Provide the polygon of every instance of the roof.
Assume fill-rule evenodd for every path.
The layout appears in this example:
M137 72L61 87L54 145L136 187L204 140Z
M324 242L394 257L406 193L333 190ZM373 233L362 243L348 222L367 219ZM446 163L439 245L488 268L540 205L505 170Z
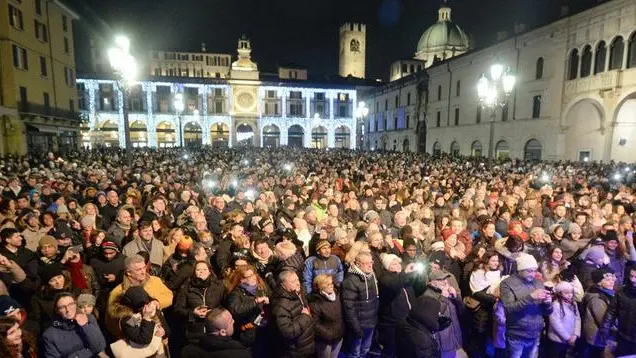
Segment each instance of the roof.
M417 52L431 52L439 50L455 48L459 51L465 50L469 48L470 40L464 31L457 25L449 21L441 21L434 24L423 33L417 45Z

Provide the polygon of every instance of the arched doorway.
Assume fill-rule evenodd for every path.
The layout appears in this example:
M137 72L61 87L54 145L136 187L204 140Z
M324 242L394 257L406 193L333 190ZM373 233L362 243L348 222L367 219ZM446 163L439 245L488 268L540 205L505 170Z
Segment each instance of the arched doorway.
M298 125L293 125L288 128L288 145L289 147L300 148L304 147L304 130L302 126Z
M611 147L611 159L615 161L619 161L631 163L636 161L636 121L634 120L636 117L636 94L633 94L621 104L619 105L615 120L614 130Z
M385 151L388 149L388 138L386 134L381 137L381 142L382 150Z
M483 147L480 141L474 141L471 145L471 156L476 157L482 157L483 155Z
M202 130L200 124L197 122L188 122L184 127L184 134L183 132L184 140L184 145L187 147L197 147L202 145Z
M237 146L247 146L249 147L253 146L254 132L251 126L245 123L241 123L237 128L236 134Z
M406 138L403 140L402 147L403 147L402 151L405 152L410 152L410 143L408 138Z
M527 141L524 147L524 160L536 162L541 161L542 155L542 144L538 140L533 138Z
M450 151L451 156L456 157L460 156L460 145L455 141L451 142Z
M337 127L335 131L335 147L338 148L350 148L350 132L349 128L343 125L344 126Z
M327 141L327 137L328 133L326 128L322 126L319 126L312 129L312 148L316 148L320 149L322 148L326 148L328 144Z
M584 99L574 104L567 113L563 125L566 129L565 152L565 159L574 160L578 160L582 155L589 158L589 160L602 159L604 150L604 137L601 131L601 127L604 120L604 115L601 106L595 100L589 99Z
M441 144L439 142L435 142L433 146L433 148L432 152L433 156L437 156L441 155Z
M213 123L210 129L211 145L214 147L228 147L229 143L229 139L230 133L228 125L221 123Z
M510 150L508 142L505 140L501 140L496 144L495 149L495 158L499 160L504 160L510 158Z
M156 131L158 147L161 148L174 147L176 144L176 133L174 125L171 122L165 121L158 123Z
M280 146L280 132L279 128L275 125L268 125L263 128L263 147L276 147Z
M133 147L147 147L147 128L145 124L141 121L135 121L130 124L130 136L131 142Z
M101 141L104 146L109 147L119 147L119 140L118 125L116 122L109 120L105 120L100 127L101 137Z

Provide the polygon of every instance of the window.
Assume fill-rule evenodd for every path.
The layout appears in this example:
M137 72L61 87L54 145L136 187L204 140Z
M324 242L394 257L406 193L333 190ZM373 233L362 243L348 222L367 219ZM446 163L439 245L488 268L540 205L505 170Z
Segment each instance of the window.
M289 97L290 99L301 100L302 98L302 93L299 91L290 91Z
M401 73L406 73L408 70L407 64L402 64L401 69Z
M406 129L410 128L410 115L406 115L406 119L405 126Z
M49 94L46 92L44 92L43 95L43 99L44 107L48 110L50 107L50 101Z
M161 76L161 68L155 68L154 71L154 75L157 76Z
M40 56L40 62L41 76L43 77L47 77L47 69L46 58L42 56Z
M273 90L268 90L267 93L267 98L276 98L276 92Z
M68 22L67 17L66 15L62 15L62 27L64 32L67 32L68 30Z
M159 59L159 56L157 52L152 52L152 58L155 59Z
M302 116L302 103L290 103L289 107L290 107L289 115L291 116L295 116L297 117Z
M535 73L535 79L542 79L543 77L544 64L544 60L543 57L541 57L537 59Z
M441 125L441 112L438 111L436 115L436 127L440 127Z
M378 113L379 111L379 103L377 100L375 103L375 113Z
M437 92L437 100L441 100L442 88L442 86L440 85L438 85Z
M65 82L67 86L75 86L75 82L73 70L67 67L65 67Z
M348 102L349 98L349 95L346 93L339 93L338 96L338 101L341 102Z
M459 97L461 92L461 82L458 80L456 84L456 96Z
M583 51L581 59L581 68L580 75L582 78L587 77L589 76L591 72L592 60L592 52L591 47L592 46L588 45L583 49Z
M455 108L454 125L457 126L459 125L459 118L460 110L459 108Z
M353 52L359 52L360 50L360 43L358 40L354 39L352 39L350 43L350 51Z
M69 99L69 109L71 112L75 112L75 104L73 99Z
M36 14L38 15L42 15L41 2L41 0L35 0L35 6Z
M217 97L223 97L223 89L221 88L215 88L214 91L214 96Z
M540 118L541 106L541 95L538 95L533 97L533 103L532 118Z
M323 92L318 92L320 93L315 93L315 100L322 101L326 100L325 99L325 93Z
M395 108L398 108L399 106L399 96L396 96L395 99Z
M15 7L9 4L8 7L9 21L10 25L19 30L24 30L23 15L21 11Z
M223 101L219 100L215 101L215 113L219 114L222 113L223 113Z
M340 105L339 108L339 117L347 117L347 105Z
M68 38L66 37L64 37L64 53L69 54L70 50Z
M606 51L607 53L606 45L604 41L601 41L597 46L595 55L594 74L597 74L605 71Z
M476 119L476 123L479 124L481 123L482 111L482 107L480 106L477 107Z
M19 47L16 45L12 45L13 53L13 63L16 68L24 70L28 70L28 64L27 53L26 49Z
M385 107L384 105L385 109L383 110L388 111L388 99L385 99Z
M19 88L20 96L20 103L24 105L28 102L27 93L27 88L22 86Z
M393 125L393 129L396 130L398 129L398 118L396 115L394 118Z
M45 25L37 20L34 20L34 27L35 35L36 39L37 39L42 42L48 42L48 34L46 25Z
M636 32L630 36L628 43L628 52L627 67L630 68L636 67Z
M508 103L505 103L502 108L501 119L503 121L507 121L508 119Z
M577 49L573 49L571 53L569 59L569 68L568 79L571 80L576 79L578 76L579 55Z
M623 38L620 36L613 40L610 46L610 59L609 70L621 69L623 64L624 43Z
M411 92L407 93L407 106L410 106L411 102L411 93L409 93Z

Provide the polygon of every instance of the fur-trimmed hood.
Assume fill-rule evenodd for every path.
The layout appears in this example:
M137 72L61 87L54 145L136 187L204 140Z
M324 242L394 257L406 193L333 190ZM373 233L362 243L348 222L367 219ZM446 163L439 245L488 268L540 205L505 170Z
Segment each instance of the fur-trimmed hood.
M290 241L282 241L275 245L275 253L279 260L283 261L291 257L295 254L297 250L295 245Z

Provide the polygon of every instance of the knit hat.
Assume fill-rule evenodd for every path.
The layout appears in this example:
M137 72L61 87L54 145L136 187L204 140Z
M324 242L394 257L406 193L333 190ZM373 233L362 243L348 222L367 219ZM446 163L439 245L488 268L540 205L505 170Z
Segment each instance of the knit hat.
M602 238L604 243L606 243L610 241L618 241L618 239L617 232L614 230L609 230L603 235L601 235L601 239Z
M272 224L273 226L273 222L267 217L264 218L263 218L259 221L258 225L261 231L262 230L266 227L266 226Z
M58 247L58 244L56 239L52 236L48 235L43 235L45 236L42 236L39 242L39 248L41 248L45 245L49 245L53 246L57 251Z
M569 282L565 281L561 281L554 287L555 292L559 293L569 291L569 292L573 291L573 285Z
M17 310L21 309L21 308L20 304L8 295L4 295L0 296L0 317L8 316L9 315Z
M121 303L131 308L135 313L140 312L147 303L151 301L150 297L142 286L134 286L129 288L128 288L122 297Z
M95 222L95 217L93 216L85 216L80 219L80 223L82 228L90 227L94 226Z
M588 251L586 255L585 259L592 262L597 263L604 259L606 255L604 248L600 246L592 246Z
M53 278L60 275L63 275L63 269L61 264L57 262L43 266L44 267L40 269L40 276L42 279L43 284L45 285Z
M377 219L380 218L379 214L375 211L374 210L370 210L363 216L364 221L369 222Z
M444 250L444 242L440 241L437 241L431 244L431 251L439 251Z
M538 265L536 260L533 256L528 254L522 253L521 255L516 258L517 270L519 271L531 269L537 269Z
M604 266L591 272L591 277L594 283L597 284L601 282L606 276L606 275L615 274L615 271L609 267Z
M435 263L442 267L443 267L447 264L448 258L446 254L443 250L438 251L434 251L430 253L429 258L430 263Z
M57 206L56 214L68 214L69 212L68 208L65 204L61 204Z
M193 243L193 241L191 237L187 236L183 236L177 245L178 250L182 251L186 251L190 249Z
M578 224L574 223L570 223L568 229L568 233L571 234L576 232L581 233L582 233L582 229L581 228Z
M77 299L77 306L81 307L83 306L90 305L95 306L96 302L96 297L91 294L80 294Z
M381 256L381 260L383 267L387 270L389 270L390 265L394 262L392 261L398 260L401 264L402 260L397 255L393 254L382 254Z
M453 234L453 230L449 228L446 228L441 231L441 235L443 240L444 241L448 240Z
M107 249L117 251L115 252L120 253L120 250L118 246L114 242L110 241L103 241L101 245L101 247L102 251Z
M316 245L316 251L318 252L321 248L326 247L324 246L330 247L330 244L328 240L319 240L317 244Z

